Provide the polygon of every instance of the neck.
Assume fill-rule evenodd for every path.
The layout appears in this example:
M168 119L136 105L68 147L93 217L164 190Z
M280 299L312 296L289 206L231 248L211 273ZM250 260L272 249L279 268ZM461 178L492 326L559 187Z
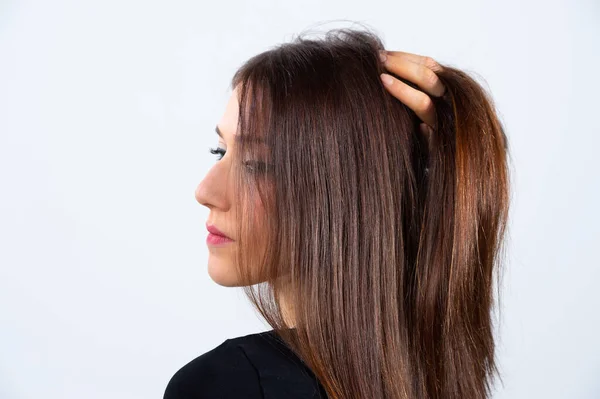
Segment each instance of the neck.
M290 291L283 287L280 291L279 296L280 307L282 312L283 319L286 324L289 328L293 328L296 326L295 322L293 304L290 298L285 294Z
M284 320L287 325L291 328L295 327L295 322L293 313L293 307L292 307L290 302L287 301L285 296L283 295L282 294L281 302L281 306Z

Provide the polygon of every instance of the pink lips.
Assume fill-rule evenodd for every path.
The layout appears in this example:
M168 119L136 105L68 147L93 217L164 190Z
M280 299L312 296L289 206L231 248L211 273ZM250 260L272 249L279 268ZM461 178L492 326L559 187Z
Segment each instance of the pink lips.
M226 237L217 235L210 233L209 234L206 240L207 244L214 245L226 244L227 243L233 242L234 241Z
M218 229L212 225L207 225L207 229L209 233L206 240L207 244L212 245L220 245L229 243L234 241L228 237Z

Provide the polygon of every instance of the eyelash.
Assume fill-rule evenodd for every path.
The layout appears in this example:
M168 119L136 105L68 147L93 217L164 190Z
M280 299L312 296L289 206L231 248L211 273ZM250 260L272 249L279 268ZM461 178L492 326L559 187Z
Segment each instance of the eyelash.
M220 148L210 148L209 150L211 154L218 154L221 156L216 160L221 160L225 154L226 152L224 149Z
M264 173L265 171L266 165L262 162L247 161L245 164L248 170L252 172L253 173ZM209 151L212 154L216 155L220 155L221 156L217 158L217 161L221 160L225 154L227 152L223 149L218 147L216 148L210 148Z

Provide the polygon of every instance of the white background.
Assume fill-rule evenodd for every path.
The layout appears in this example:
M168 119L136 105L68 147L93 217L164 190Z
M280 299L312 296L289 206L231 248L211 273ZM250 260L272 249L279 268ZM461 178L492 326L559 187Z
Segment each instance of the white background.
M269 329L247 303L240 289L218 287L206 274L206 209L195 201L193 190L216 159L207 149L218 144L214 128L225 108L231 76L248 57L288 40L305 29L325 30L358 22L375 29L388 48L423 54L477 74L492 94L511 143L514 188L497 351L505 385L498 387L494 398L600 398L600 295L599 291L600 201L599 134L600 4L592 1L436 1L252 1L1 1L0 10L0 399L42 398L161 398L169 378L185 363L229 338Z

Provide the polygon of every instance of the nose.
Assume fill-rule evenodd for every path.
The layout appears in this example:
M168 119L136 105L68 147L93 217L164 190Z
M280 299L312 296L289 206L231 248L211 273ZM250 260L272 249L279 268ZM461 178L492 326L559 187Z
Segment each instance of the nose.
M227 211L230 206L230 200L228 197L228 172L224 162L218 161L209 171L202 181L200 182L195 191L195 197L198 203L207 207L210 209L216 208L222 211Z

